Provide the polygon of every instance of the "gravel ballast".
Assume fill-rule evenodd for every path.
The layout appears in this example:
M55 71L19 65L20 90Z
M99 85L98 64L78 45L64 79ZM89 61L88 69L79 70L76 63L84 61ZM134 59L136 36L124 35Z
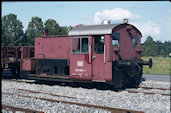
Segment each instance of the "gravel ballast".
M25 95L35 97L40 97L50 99L68 101L80 103L96 105L112 107L117 108L134 110L143 111L146 113L170 113L170 96L164 96L160 94L150 95L146 95L143 93L128 93L128 91L117 92L110 90L103 90L80 88L74 88L67 86L63 86L55 85L53 86L36 84L22 83L18 83L14 81L2 81L2 103L3 104L20 107L27 108L40 111L57 111L74 112L78 112L82 111L87 112L107 112L106 110L90 108L82 107L84 106L71 105L62 103L52 102L47 101L33 98L21 97L14 95L3 94L4 93L13 93L21 95ZM146 81L145 81L141 83L141 86L148 86L162 88L169 88L170 84L169 82ZM53 96L49 94L42 94L44 93L48 93L72 97L76 97L76 99L72 98L62 97ZM17 90L19 89L23 89L42 92L42 93L37 94L25 91ZM168 93L168 91L164 92L161 93ZM158 94L159 93L161 92L157 90ZM156 91L151 90L155 93Z

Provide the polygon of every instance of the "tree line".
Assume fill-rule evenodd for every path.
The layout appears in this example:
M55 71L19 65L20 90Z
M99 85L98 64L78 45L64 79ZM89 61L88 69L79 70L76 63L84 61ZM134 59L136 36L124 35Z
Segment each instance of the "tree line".
M141 55L144 56L160 56L165 57L169 56L169 53L171 53L171 41L166 41L163 43L160 41L154 41L152 37L150 36L149 35L146 39L146 40L142 45L142 49L143 51Z
M27 30L23 31L23 26L22 22L18 19L17 20L17 15L11 13L2 17L1 32L1 44L4 46L33 46L35 37L40 37L44 28L48 30L48 34L51 35L67 35L69 31L70 30L74 27L70 26L68 27L66 26L59 26L59 25L55 20L51 19L46 20L43 24L43 22L41 18L36 16L37 17L32 17L30 22L28 24ZM169 53L171 53L171 41L166 41L163 43L160 41L154 41L152 37L150 36L148 36L146 40L142 45L143 53L142 51L142 56L168 56Z
M66 27L68 26L59 26L59 25L54 19L50 19L46 20L43 24L43 22L41 18L36 16L37 17L32 17L30 22L28 24L27 30L23 31L23 26L22 22L18 19L17 20L17 15L11 13L11 14L6 15L2 17L1 32L1 37L2 45L5 46L33 46L34 44L34 38L36 37L40 37L43 29L47 29L49 35L67 35L69 30L72 29L72 26Z

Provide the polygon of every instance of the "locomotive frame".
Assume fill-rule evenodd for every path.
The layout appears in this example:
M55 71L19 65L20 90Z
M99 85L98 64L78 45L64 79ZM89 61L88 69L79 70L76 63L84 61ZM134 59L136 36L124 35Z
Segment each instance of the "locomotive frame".
M125 22L120 24L107 24L97 25L81 26L77 26L70 31L68 36L48 36L47 30L43 30L43 36L35 38L35 43L34 47L18 47L19 52L22 54L21 57L17 57L18 51L13 52L13 66L10 67L15 74L18 77L29 79L70 82L87 82L91 83L96 82L102 82L106 83L111 84L116 88L131 87L137 87L140 83L142 76L142 71L143 65L149 65L150 69L152 66L152 60L146 61L141 60L141 38L142 36L140 31L134 26ZM4 65L9 65L9 59L11 56L7 55L8 51L4 54L4 50L9 47L2 47L1 52L2 57L1 60L1 68L5 69ZM29 48L35 49L31 52L25 50ZM28 56L29 53L35 54L32 57Z

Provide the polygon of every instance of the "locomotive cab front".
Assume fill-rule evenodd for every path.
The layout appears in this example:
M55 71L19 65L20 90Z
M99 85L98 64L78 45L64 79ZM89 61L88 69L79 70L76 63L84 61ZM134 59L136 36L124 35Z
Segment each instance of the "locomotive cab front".
M149 61L143 61L141 58L141 51L142 53L141 46L141 37L142 37L141 33L137 28L130 24L125 23L117 26L112 30L111 38L112 38L113 57L112 66L112 79L113 83L116 88L127 87L138 87L138 86L140 83L142 77L142 73L143 65L149 65L150 69L152 66L152 59L149 59Z

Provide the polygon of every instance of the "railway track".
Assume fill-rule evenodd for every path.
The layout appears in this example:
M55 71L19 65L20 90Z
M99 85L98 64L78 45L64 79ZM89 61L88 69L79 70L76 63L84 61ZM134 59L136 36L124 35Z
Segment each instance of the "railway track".
M134 90L130 89L126 89L125 91L128 91L130 93L143 93L147 95L151 95L158 94L165 96L171 96L170 91L171 89L169 88L160 88L150 87L146 87L142 86L144 87L140 87L137 89L132 89ZM149 91L152 90L163 91L161 92L165 91L169 91L169 93L165 94L165 93L151 92ZM137 90L140 89L142 90Z
M166 90L171 90L170 88L160 88L150 87L146 87L143 86L139 88L148 89L153 89Z
M29 80L17 79L18 80L14 79L7 79L3 78L0 80L5 81L10 81L8 82L12 81L20 83L35 83L35 80Z
M128 91L130 93L143 93L147 95L148 95L161 94L159 93L155 93L145 92L141 92L137 91L125 90ZM160 95L167 96L171 96L170 94L162 94Z
M16 95L21 97L25 97L38 99L52 102L55 102L67 104L72 104L76 105L90 108L94 108L103 109L111 112L112 113L143 113L145 112L133 110L123 109L116 108L104 106L93 105L89 104L78 103L76 102L67 101L52 99L50 99L38 97L29 96L17 94L11 93L1 93L3 94L12 95ZM29 109L25 109L28 111L29 111ZM24 108L23 110L25 110Z
M78 99L76 97L72 97L60 95L58 95L50 93L45 93L37 91L28 90L24 89L18 89L16 90L23 91L24 91L32 93L36 93L41 94L39 93L43 94L47 94L53 96L62 97L67 98Z
M8 112L12 111L12 113L24 113L22 112L27 113L45 113L40 111L28 109L24 108L11 106L3 104L1 106L2 108L0 109L6 111L6 113L10 113Z
M41 90L41 88L47 87L51 88L51 86L45 85L43 85L35 84L35 82L31 80L20 80L22 79L16 80L15 79L9 80L3 80L5 79L1 80L4 81L4 84L9 84L10 83L12 85L8 85L10 87L5 87L6 85L4 87L2 93L2 94L4 97L8 97L8 95L14 95L18 96L16 98L22 97L35 99L39 100L46 101L54 103L62 103L66 105L67 106L68 104L73 105L82 106L87 108L100 109L106 110L111 112L114 113L144 113L140 111L135 111L129 107L115 107L117 106L107 107L108 106L112 106L108 104L101 104L97 103L92 100L91 100L91 96L90 98L80 95L70 95L70 94L66 96L66 93L60 93L52 91L53 93L49 93L51 92L51 90ZM128 92L126 93L131 95L130 96L134 93L137 95L142 95L137 93L141 93L144 95L149 95L160 94L159 97L161 97L161 95L168 98L170 95L170 93L164 94L148 92L145 91L150 90L148 91L153 90L166 91L166 92L170 91L170 88L166 87L161 88L159 87L156 88L156 86L152 87L139 86L141 87L133 90L131 90L127 89L123 90L123 93ZM119 96L121 93L119 92L115 92L115 94ZM30 86L36 87L34 88L26 88ZM139 89L144 89L144 92L143 90L139 91L137 90ZM22 85L27 85L23 87L19 87ZM58 85L54 85L54 87L59 87ZM14 88L12 84L16 84L14 86ZM88 101L92 101L89 104ZM119 109L121 108L127 108L125 109ZM73 90L72 87L71 89ZM147 97L149 96L144 96ZM115 100L117 101L116 98ZM112 92L114 92L113 90ZM149 97L151 97L150 95ZM110 102L109 100L108 102ZM6 104L5 102L4 104ZM11 105L10 103L9 105ZM57 93L59 94L56 94Z
M170 94L168 94L156 93L141 91L142 92L138 91L135 91L127 89L125 90L128 91L130 93L143 93L148 95L149 93L149 95L160 94L164 96L171 96ZM72 98L76 99L76 97L72 97L60 95L53 94L49 93L45 93L37 91L33 91L24 89L18 89L18 90L32 92L33 93L37 93L48 94L54 96L58 96L63 97ZM146 87L142 87L140 88L148 89L152 89L165 90L169 90L171 89L157 88Z

